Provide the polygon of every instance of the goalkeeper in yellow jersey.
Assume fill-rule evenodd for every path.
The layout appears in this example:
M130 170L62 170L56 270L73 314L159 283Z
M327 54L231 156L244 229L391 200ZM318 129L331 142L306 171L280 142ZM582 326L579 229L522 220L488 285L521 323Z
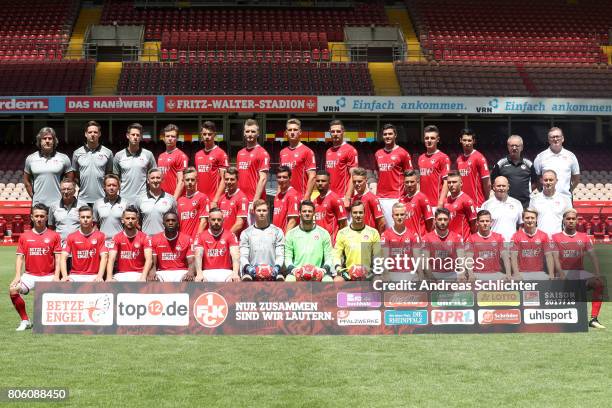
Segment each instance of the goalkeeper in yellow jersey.
M350 225L340 230L337 235L334 251L334 256L335 268L338 276L342 276L346 280L364 280L371 277L371 273L374 259L381 256L380 236L377 230L365 224L365 209L362 201L357 200L351 205L350 209L352 220Z

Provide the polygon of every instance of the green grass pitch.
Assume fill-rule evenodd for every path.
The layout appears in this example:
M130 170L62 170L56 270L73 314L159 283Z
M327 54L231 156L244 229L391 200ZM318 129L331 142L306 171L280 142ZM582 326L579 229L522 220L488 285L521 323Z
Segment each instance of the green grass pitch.
M607 407L612 405L612 306L604 304L600 320L610 328L575 334L420 335L416 336L323 336L317 337L255 336L112 336L34 335L29 331L21 333L14 332L19 320L6 291L14 273L14 247L2 247L0 251L0 282L5 291L0 300L0 352L2 367L0 387L68 387L70 395L69 401L58 403L38 403L33 406L62 406L181 407L185 406L270 407L388 407L431 406ZM609 275L612 268L612 245L598 248L604 271ZM29 312L32 308L33 296L26 296ZM32 403L3 403L8 406L26 406Z

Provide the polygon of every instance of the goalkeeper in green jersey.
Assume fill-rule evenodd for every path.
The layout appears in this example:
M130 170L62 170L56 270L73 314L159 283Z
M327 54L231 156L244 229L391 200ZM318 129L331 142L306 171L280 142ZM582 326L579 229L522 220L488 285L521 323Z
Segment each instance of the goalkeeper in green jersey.
M331 240L329 233L323 228L317 225L314 220L315 206L313 202L309 200L305 200L300 203L299 211L300 219L299 225L288 231L285 238L285 263L287 274L286 281L296 281L294 269L309 265L326 270L324 280L330 280L336 277L332 267L333 259Z

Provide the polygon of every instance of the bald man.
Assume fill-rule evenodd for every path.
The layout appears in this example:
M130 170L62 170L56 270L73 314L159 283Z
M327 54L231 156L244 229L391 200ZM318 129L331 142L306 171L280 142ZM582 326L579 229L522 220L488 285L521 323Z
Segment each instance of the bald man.
M522 222L522 216L523 206L521 202L514 198L510 197L508 193L509 189L509 183L507 178L499 175L494 181L493 186L494 196L483 203L481 209L488 210L491 214L491 231L501 234L504 238L504 242L509 242L519 226Z

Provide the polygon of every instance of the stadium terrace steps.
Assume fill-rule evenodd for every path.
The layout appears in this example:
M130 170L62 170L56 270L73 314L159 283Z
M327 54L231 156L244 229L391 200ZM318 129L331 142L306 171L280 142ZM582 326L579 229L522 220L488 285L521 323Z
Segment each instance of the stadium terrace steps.
M394 96L401 95L401 91L393 63L389 62L388 63L378 62L369 62L368 66L374 87L375 95L381 95Z
M397 24L401 29L405 39L408 52L408 61L420 61L423 55L420 43L415 31L410 17L407 10L403 8L397 8L387 7L386 10L387 16L391 24Z
M68 54L67 58L72 59L78 59L83 57L83 43L85 34L89 26L99 24L102 12L102 7L85 7L81 9L69 42L68 49Z
M95 75L92 90L92 95L110 95L115 94L122 69L123 64L120 62L98 62L96 65Z

